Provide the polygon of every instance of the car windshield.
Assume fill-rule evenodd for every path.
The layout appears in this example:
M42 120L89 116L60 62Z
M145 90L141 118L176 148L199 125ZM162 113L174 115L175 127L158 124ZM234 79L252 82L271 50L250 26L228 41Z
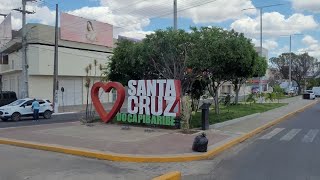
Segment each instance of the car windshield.
M313 93L313 91L308 90L305 92L309 93Z
M7 105L10 106L15 106L19 105L24 102L26 101L24 100L20 100L22 99L18 100L17 100Z

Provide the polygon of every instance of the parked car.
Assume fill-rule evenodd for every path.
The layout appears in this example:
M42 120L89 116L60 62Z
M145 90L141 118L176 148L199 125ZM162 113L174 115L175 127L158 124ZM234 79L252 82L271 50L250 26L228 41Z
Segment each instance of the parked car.
M315 99L315 95L313 91L311 90L306 90L303 95L303 99Z
M7 105L0 107L0 118L4 121L6 121L10 119L13 121L17 121L21 120L21 117L24 117L33 116L33 112L31 107L34 100L30 98L27 98L23 99L19 99ZM49 100L45 99L40 99L36 101L38 101L40 105L39 114L39 116L43 116L46 119L50 119L53 111L52 103Z
M254 93L259 93L260 89L259 91L259 87L255 87L251 89L251 91L254 95Z
M316 97L320 97L320 87L313 87L312 90L314 93Z
M12 102L17 100L17 97L15 92L9 91L1 91L0 94L0 106L3 106L11 103Z
M298 95L298 88L294 87L290 87L292 88L287 88L285 91L286 94L289 95Z

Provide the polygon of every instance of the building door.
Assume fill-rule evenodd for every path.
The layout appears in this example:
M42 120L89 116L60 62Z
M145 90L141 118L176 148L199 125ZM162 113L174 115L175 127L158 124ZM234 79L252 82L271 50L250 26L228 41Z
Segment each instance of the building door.
M59 105L62 106L81 105L83 101L83 91L82 80L81 78L73 77L75 78L70 78L62 77L64 78L59 78ZM64 88L64 92L61 92L61 88L63 87Z

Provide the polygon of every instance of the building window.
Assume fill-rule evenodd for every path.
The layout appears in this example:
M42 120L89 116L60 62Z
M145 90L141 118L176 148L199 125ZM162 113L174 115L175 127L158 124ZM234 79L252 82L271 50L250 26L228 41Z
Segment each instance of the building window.
M8 64L8 55L1 55L0 53L0 64Z
M2 55L2 64L8 64L8 55L4 55L3 57Z

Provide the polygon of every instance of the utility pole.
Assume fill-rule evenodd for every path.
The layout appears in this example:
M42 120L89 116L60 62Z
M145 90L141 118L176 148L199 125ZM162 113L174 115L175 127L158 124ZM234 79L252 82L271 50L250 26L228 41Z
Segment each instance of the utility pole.
M288 90L290 91L292 87L292 37L300 35L304 35L300 33L297 34L283 35L280 36L285 37L289 37L289 64L288 62L289 68L289 73L288 71L289 78L288 76L289 81L288 86Z
M26 14L34 14L35 12L26 11L26 3L29 1L35 1L33 0L22 0L22 10L20 9L12 9L22 13L22 83L20 95L23 98L29 97L29 93L28 78L28 69L29 67L27 57L27 40L26 33L27 35L26 28Z
M58 113L58 106L59 108L58 97L59 88L58 79L58 37L59 39L58 34L58 4L56 4L56 14L55 31L55 41L54 58L54 67L53 84L53 98L54 112L57 113Z
M292 54L291 56L292 50L292 35L288 36L290 37L290 41L289 52L289 92L290 92L292 85Z
M263 54L263 47L262 43L263 39L262 27L264 26L262 24L263 20L262 22L263 8L261 7L259 8L260 12L260 55L262 58ZM259 77L259 86L260 100L261 102L262 87L262 83L261 81L262 79L263 78Z
M284 3L280 4L275 4L264 6L250 8L242 9L242 11L254 9L258 9L260 13L260 48L259 53L262 58L263 56L263 29L262 31L263 25L262 17L263 13L263 9L265 8L284 5L286 4ZM259 92L261 96L262 90L262 84L261 79L263 78L259 77Z
M174 0L174 30L177 30L177 0Z

